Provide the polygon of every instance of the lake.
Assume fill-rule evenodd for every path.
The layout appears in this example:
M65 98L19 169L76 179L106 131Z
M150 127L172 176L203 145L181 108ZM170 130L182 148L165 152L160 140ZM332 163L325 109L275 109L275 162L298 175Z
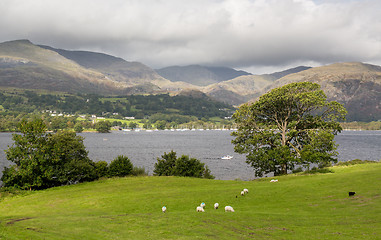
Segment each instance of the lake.
M85 138L84 143L91 159L95 161L103 160L109 162L119 155L124 155L128 157L135 166L143 167L152 175L154 164L161 155L165 152L175 151L179 157L184 154L198 159L207 164L216 179L229 180L239 179L248 180L255 178L253 170L249 165L245 163L245 157L234 152L234 148L230 141L234 138L230 135L231 131L216 131L218 130L202 131L197 130L195 131L159 131L145 132L147 131L133 132L116 131L107 134L97 133L84 133L78 134ZM339 144L338 150L339 154L338 161L346 161L355 159L370 160L381 160L381 131L344 131L335 137L336 143ZM4 150L12 143L12 133L0 133L0 169L11 164L5 158ZM222 160L221 157L225 155L230 155L234 157L229 160Z

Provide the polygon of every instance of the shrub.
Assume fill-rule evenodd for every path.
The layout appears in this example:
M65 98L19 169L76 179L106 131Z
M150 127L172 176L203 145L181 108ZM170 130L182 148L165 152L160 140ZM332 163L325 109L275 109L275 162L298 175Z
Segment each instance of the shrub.
M323 168L331 167L332 166L332 162L323 162L318 164L318 168L322 169Z
M175 163L175 167L173 170L173 175L177 176L192 177L202 178L204 170L204 166L205 164L194 158L190 158L186 155L182 155L181 157L177 159Z
M108 173L108 163L105 161L97 161L99 162L95 162L95 169L96 173L100 179L101 176L102 177L107 177Z
M316 167L314 167L310 170L307 170L302 173L305 174L309 174L324 173L332 173L335 172L331 169L327 168L322 168L320 169Z
M209 179L213 179L216 177L212 175L210 170L206 164L203 175L203 178Z
M74 131L78 133L80 133L84 130L81 122L77 122L74 126Z
M147 173L144 167L133 167L132 172L131 170L131 175L136 176L146 176L148 175L148 171Z
M122 155L118 155L109 165L108 170L108 176L111 177L123 177L128 175L131 174L133 168L133 164L131 162L128 157Z
M170 153L166 153L166 152L161 156L161 160L160 158L157 158L157 163L155 163L154 168L154 175L163 176L169 176L173 175L173 172L172 172L175 167L176 157L176 152L174 152L173 149Z
M337 166L346 166L359 164L372 163L378 163L378 161L364 160L357 159L353 160L344 162L340 162L335 165Z
M303 172L303 168L301 167L299 167L297 168L293 170L292 169L292 173L296 173Z
M157 157L157 162L154 166L154 175L161 176L177 176L192 177L203 178L214 179L214 177L211 173L208 167L198 159L192 158L186 155L182 155L180 158L176 158L176 154L173 150L169 153L164 153L161 159Z

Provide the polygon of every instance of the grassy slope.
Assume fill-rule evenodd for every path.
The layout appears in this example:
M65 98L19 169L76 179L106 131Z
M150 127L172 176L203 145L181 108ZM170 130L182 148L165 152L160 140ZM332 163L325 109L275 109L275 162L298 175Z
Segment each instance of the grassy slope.
M0 238L9 239L225 239L378 239L381 234L381 199L380 194L381 164L365 164L347 167L335 167L333 173L315 175L289 176L279 177L279 183L270 183L268 178L249 182L211 180L170 177L139 177L103 180L96 182L56 188L43 191L33 192L23 196L7 197L0 202ZM206 203L205 213L197 213L194 208L202 202ZM235 213L224 213L223 208L226 204L235 207ZM235 198L243 188L249 188L249 194L243 197ZM220 202L221 209L216 210L212 209L213 202ZM164 214L160 211L163 205L167 206L168 211ZM348 197L348 191L357 191L354 197Z

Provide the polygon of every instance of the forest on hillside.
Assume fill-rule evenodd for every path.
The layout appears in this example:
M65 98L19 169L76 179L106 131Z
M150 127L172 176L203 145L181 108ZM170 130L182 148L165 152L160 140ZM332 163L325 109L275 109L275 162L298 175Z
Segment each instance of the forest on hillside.
M0 118L2 121L0 128L1 131L11 131L15 129L18 122L23 118L31 118L31 116L39 116L44 115L49 118L53 116L71 116L65 120L59 120L62 122L75 122L76 116L93 116L116 119L115 120L128 118L143 119L153 125L158 122L164 123L181 124L197 120L206 122L213 118L223 119L228 118L234 113L235 109L230 105L207 98L187 96L170 96L169 94L151 95L105 96L90 94L76 94L40 93L32 91L4 91L0 93ZM49 120L50 124L55 122Z
M80 94L76 95L70 94L40 94L30 91L26 91L19 93L15 92L11 93L0 93L0 102L3 112L11 114L14 113L29 113L35 111L43 111L48 110L61 113L74 114L114 115L127 116L138 118L143 118L157 113L168 114L174 113L182 115L194 116L198 118L223 117L231 115L235 108L227 104L204 98L196 98L189 96L171 96L167 94L153 95L141 95L119 96L108 97L94 94Z

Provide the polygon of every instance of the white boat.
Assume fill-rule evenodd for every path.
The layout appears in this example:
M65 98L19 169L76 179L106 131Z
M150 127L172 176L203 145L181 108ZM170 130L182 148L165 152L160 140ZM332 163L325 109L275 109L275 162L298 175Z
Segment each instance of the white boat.
M227 155L220 158L223 160L229 160L233 158L233 156Z

